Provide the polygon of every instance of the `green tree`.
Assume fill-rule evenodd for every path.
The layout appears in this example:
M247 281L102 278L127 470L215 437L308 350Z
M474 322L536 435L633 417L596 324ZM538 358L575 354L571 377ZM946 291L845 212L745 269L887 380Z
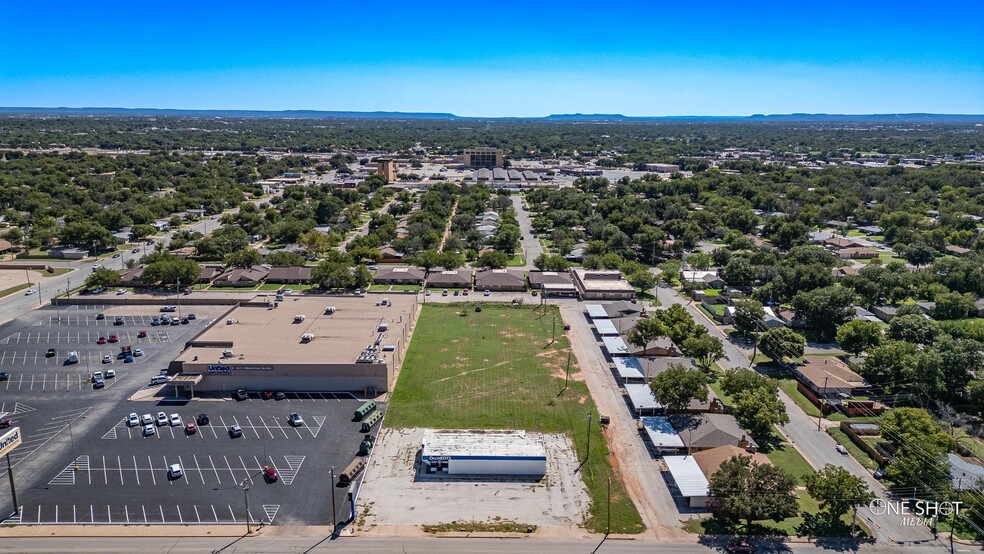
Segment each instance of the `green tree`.
M249 268L258 265L262 263L262 257L258 251L250 248L245 248L226 255L224 260L227 265L239 268Z
M563 256L546 254L544 253L539 256L533 261L533 265L540 271L552 271L559 272L568 271L570 264Z
M928 345L934 342L939 333L939 326L934 322L927 319L920 315L905 315L893 318L889 324L888 335L891 339L905 341L915 344Z
M440 254L439 259L440 259L439 266L448 271L453 271L463 266L465 262L464 257L459 253L451 251L445 251Z
M725 371L720 383L723 392L733 398L732 411L740 424L754 434L764 436L771 433L774 425L782 425L790 421L784 405L778 395L779 386L777 381L759 374L751 369L743 368L735 368Z
M311 282L321 288L327 290L350 290L356 288L356 279L352 267L352 263L350 259L338 259L342 257L336 257L336 259L327 259L320 262L317 266L312 269L312 273Z
M977 310L974 297L969 293L948 292L936 295L935 300L935 305L930 311L933 318L937 320L954 320L963 319L975 314Z
M882 336L881 325L875 322L860 319L847 322L838 328L836 336L837 341L842 349L857 356L866 351L878 345L881 341Z
M695 369L691 369L679 364L673 364L650 381L650 388L655 398L668 409L678 411L688 407L692 400L706 401L708 396L707 389L708 379L702 371Z
M890 443L894 451L894 456L886 471L886 475L899 487L925 487L925 483L949 483L950 464L945 455L956 448L955 440L937 424L929 413L922 409L904 407L892 410L882 417L881 431L882 437Z
M201 269L196 261L175 257L163 251L147 257L153 260L146 266L141 278L145 283L160 283L167 287L180 283L184 285L190 285L196 282L201 274Z
M750 299L740 301L735 304L736 309L733 321L734 327L741 332L743 336L751 338L753 349L752 360L754 360L758 350L758 342L759 330L764 328L763 323L764 312L762 303L756 300Z
M509 260L509 256L507 253L497 250L492 250L484 253L479 256L476 261L477 266L488 269L498 268L502 268L506 266Z
M139 224L131 227L131 231L130 233L133 238L139 240L155 234L157 230L152 226L148 224Z
M353 271L353 285L355 289L366 289L373 283L373 275L364 264L358 264Z
M725 356L721 340L706 333L702 335L689 337L682 342L681 347L684 354L694 359L697 366L705 372L710 372L714 363Z
M268 264L274 266L302 266L306 263L304 257L294 252L281 251L272 253L266 256L265 261Z
M874 384L882 385L888 394L896 394L904 390L913 378L915 369L918 350L916 345L908 342L891 340L887 340L869 349L860 372L865 379Z
M647 353L646 349L649 343L654 341L659 338L667 335L666 329L662 322L655 318L640 318L629 332L627 337L632 345L644 349L643 356Z
M332 248L332 242L328 235L316 230L311 230L298 236L296 243L306 251L308 255L312 256L319 257Z
M90 289L102 287L110 287L118 284L120 280L120 275L118 271L103 267L94 271L87 276L85 282L85 286Z
M846 322L854 313L855 294L852 290L840 285L834 285L815 289L807 292L797 293L792 302L798 316L803 318L810 326L818 331L823 337L831 338L835 335L836 327Z
M764 354L773 360L780 363L803 356L805 349L805 338L798 333L786 327L776 327L763 333L759 339L758 343L759 347Z
M440 265L441 260L440 255L436 250L425 250L418 253L413 259L414 264L428 271Z
M867 504L876 497L869 489L865 481L842 468L827 464L823 469L806 475L803 480L807 490L813 498L819 502L822 512L831 526L835 525L841 517L853 509Z
M356 263L374 263L380 259L380 253L378 249L365 246L359 246L354 248L349 249L348 252Z
M918 243L912 244L905 250L904 258L910 263L918 267L924 265L931 263L937 256L937 251L930 246L922 243Z
M746 526L750 526L753 521L770 519L778 522L798 514L798 504L795 492L796 484L795 478L783 469L769 464L759 464L751 461L751 457L739 455L723 462L717 471L710 477L708 491L708 507L715 516L731 523L744 521Z
M647 270L641 270L625 275L626 280L634 287L646 293L656 285L656 276Z

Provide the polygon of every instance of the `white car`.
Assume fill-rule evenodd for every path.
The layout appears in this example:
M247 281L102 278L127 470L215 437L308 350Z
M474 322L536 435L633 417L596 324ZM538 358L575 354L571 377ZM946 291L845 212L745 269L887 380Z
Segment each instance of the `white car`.
M157 432L156 431L155 427L151 424L144 426L143 431L144 436L148 436L153 435Z
M108 369L105 373L105 378L109 379L111 378L115 378L116 376L115 371L112 369Z
M130 413L127 418L127 427L134 427L140 425L140 419L136 413Z
M289 295L293 293L294 292L293 289L287 288L289 289L285 289L283 292L284 295Z
M134 349L132 353L132 354L134 357L138 357L143 356L143 353L141 349Z
M107 363L111 363L112 361L112 357L109 355L104 355L102 359L102 363L106 364Z
M156 424L159 426L165 426L169 424L168 415L164 412L158 412L156 420Z
M182 422L180 416L176 413L172 413L169 418L169 422L171 426L182 426Z
M37 290L32 288L25 291L25 296L30 296L36 294Z
M153 423L153 417L149 414L143 414L141 417L141 423L144 425L149 425Z
M102 265L97 263L92 266L92 270L94 271L99 269L102 268Z
M168 469L168 479L176 479L182 477L182 470L179 464L171 464Z
M126 293L126 289L122 288L121 288L117 290L116 295L122 295Z

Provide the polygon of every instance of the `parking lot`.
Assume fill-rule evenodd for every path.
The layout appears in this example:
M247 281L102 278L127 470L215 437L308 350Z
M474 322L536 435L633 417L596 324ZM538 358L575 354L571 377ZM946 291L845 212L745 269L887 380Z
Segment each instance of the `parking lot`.
M254 523L321 524L331 521L331 495L333 491L339 520L348 517L347 488L331 486L328 467L334 466L336 478L355 457L363 436L352 414L361 401L347 394L319 393L287 393L283 400L263 400L257 392L238 402L228 397L207 394L188 402L153 394L147 383L177 355L185 343L228 309L220 306L182 309L196 314L196 319L176 326L151 326L152 318L160 313L152 306L43 308L0 327L0 370L8 379L0 382L0 414L22 429L23 442L11 455L21 512L5 522L17 524L125 523L156 524L243 524L247 517ZM145 437L142 426L126 426L128 413L157 415L177 413L182 425L154 425L154 433ZM116 371L101 390L92 388L91 371ZM13 512L9 487L0 487L0 513ZM183 425L203 412L211 421L188 434ZM143 351L125 364L119 354L122 345ZM300 414L305 424L292 427L286 418L294 411ZM169 480L168 466L179 463L183 476ZM274 482L263 477L265 466L279 474ZM243 435L231 438L228 428L239 425ZM249 487L250 511L245 512L244 487ZM79 362L68 363L68 352L78 352ZM123 325L114 325L116 316L123 316ZM114 344L107 340L112 333L118 338ZM97 344L99 337L107 338L106 344Z

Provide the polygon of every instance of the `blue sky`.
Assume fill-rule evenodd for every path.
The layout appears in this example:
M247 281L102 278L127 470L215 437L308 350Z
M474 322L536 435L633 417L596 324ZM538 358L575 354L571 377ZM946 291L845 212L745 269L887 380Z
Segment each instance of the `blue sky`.
M295 109L444 112L468 116L541 116L553 113L620 113L628 115L747 115L755 113L896 113L901 112L984 113L984 2L831 1L810 3L750 1L549 2L498 0L494 2L329 2L173 0L80 1L4 0L0 22L0 106L141 107L204 109Z

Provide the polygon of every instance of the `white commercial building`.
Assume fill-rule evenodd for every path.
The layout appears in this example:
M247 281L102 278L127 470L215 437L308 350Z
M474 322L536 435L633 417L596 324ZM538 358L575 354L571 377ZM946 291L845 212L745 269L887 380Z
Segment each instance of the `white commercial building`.
M543 477L546 472L546 447L540 435L530 435L521 430L425 430L422 444L421 457L422 470L430 472L445 471L451 475L507 475Z

